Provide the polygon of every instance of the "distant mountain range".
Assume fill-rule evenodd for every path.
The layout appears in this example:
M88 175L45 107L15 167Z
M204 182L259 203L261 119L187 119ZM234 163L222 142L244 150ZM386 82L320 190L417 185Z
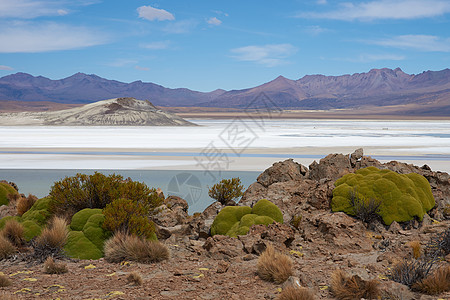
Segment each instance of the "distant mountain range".
M59 80L51 80L41 76L35 77L25 73L17 73L0 78L0 100L41 101L51 101L61 103L89 103L111 98L124 97L131 97L150 100L154 105L170 107L198 107L255 108L268 105L283 109L323 110L336 109L358 109L364 107L386 107L405 106L404 114L450 115L450 70L428 71L415 75L406 74L400 69L371 69L369 72L338 76L308 75L296 80L291 80L281 76L269 82L256 87L240 90L216 90L212 92L204 93L183 88L171 89L156 84L139 81L128 83L105 79L95 75L88 75L81 73Z

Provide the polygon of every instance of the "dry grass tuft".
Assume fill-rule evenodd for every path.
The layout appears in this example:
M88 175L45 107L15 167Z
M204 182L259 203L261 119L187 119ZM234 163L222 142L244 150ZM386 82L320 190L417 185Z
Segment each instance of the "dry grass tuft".
M43 272L47 274L60 274L67 273L68 271L66 264L60 263L56 263L52 257L48 257L44 263Z
M277 299L280 300L314 300L315 298L313 294L307 289L305 288L297 287L290 285L285 288L282 291L280 295Z
M0 259L5 259L17 251L17 248L6 238L2 235L0 235Z
M14 219L10 219L12 220L7 221L1 233L4 237L10 241L14 246L20 247L24 242L24 229L22 225Z
M28 197L24 197L20 198L17 204L17 213L20 217L21 216L31 208L38 199L36 196L29 194Z
M11 285L12 283L8 276L0 272L0 287L6 287ZM0 297L0 299L4 299L2 298Z
M269 245L259 258L257 264L257 270L258 274L263 280L270 281L277 283L282 283L288 279L293 273L292 266L292 260L288 256L278 252L272 247L274 246Z
M435 272L428 276L420 282L413 285L413 289L418 290L422 292L430 295L434 295L450 291L450 265L439 268Z
M158 262L169 258L169 250L165 245L157 241L151 241L132 235L121 232L116 232L113 237L106 241L104 249L105 253L105 259L110 262L119 262L127 260L137 261L143 263L149 263Z
M422 250L421 245L419 241L412 241L408 243L408 246L411 247L414 260L415 259L417 259L422 256Z
M37 247L48 247L54 249L62 249L67 241L68 236L67 221L63 218L58 217L54 217L51 222L50 225L43 229L41 234L37 237L36 242Z
M143 284L143 280L140 274L136 272L131 272L133 273L129 273L129 275L127 277L127 281L132 284L136 286L141 286Z
M332 274L331 286L331 290L333 294L336 298L341 300L366 299L377 299L380 294L379 286L379 282L375 280L366 281L361 279L359 276L355 275L351 277L347 276L346 272L339 270Z

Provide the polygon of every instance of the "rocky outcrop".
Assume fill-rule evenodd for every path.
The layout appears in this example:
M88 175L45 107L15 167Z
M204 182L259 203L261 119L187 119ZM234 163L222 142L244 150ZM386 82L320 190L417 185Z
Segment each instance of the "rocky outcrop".
M363 149L359 148L353 153L348 155L340 154L330 154L318 162L314 161L308 168L295 162L291 159L275 163L258 177L257 181L249 186L238 205L251 206L259 200L265 198L274 203L282 210L285 222L289 222L293 216L300 215L305 211L329 209L335 181L344 175L365 167L374 166L381 169L388 169L403 174L414 172L424 176L430 183L433 195L436 201L436 206L428 213L433 219L442 220L448 216L444 213L446 207L450 207L450 175L442 172L434 172L426 165L420 167L409 164L393 161L383 164L377 160L363 154Z

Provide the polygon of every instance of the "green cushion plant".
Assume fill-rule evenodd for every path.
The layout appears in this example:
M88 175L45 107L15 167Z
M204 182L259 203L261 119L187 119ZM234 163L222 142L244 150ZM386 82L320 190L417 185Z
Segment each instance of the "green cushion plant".
M213 236L217 234L222 235L227 235L232 237L236 237L239 235L243 235L247 234L251 226L261 224L267 225L275 222L283 223L283 215L277 206L266 199L262 199L255 204L252 208L245 206L228 206L222 209L216 217L211 228L211 235Z
M66 254L71 257L82 259L98 259L103 257L103 250L104 242L110 237L111 233L103 228L103 223L105 219L101 209L91 209L87 208L79 211L72 217L72 221L69 226L70 230L68 240L64 248Z
M3 205L8 205L9 203L8 195L18 195L18 192L10 185L6 183L2 182L0 184L0 206Z
M403 222L411 220L416 216L421 221L425 213L435 206L435 201L431 191L430 185L424 177L415 173L405 174L401 174L385 169L381 170L375 167L370 167L358 170L355 173L347 174L335 182L336 187L333 191L333 198L331 203L332 211L336 212L341 211L351 215L355 215L354 209L351 203L350 198L353 192L358 197L366 201L370 199L376 199L381 202L377 213L386 225L390 225L394 221L399 222Z

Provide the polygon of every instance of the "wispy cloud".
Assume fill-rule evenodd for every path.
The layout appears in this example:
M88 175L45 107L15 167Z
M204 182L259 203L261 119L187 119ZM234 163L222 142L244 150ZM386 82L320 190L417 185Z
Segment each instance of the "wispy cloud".
M307 33L311 35L316 36L323 33L331 31L331 30L322 27L317 25L310 25L312 26L308 26L303 30Z
M390 38L372 41L368 41L368 43L373 44L390 47L405 49L412 49L420 51L431 52L450 52L450 38L442 38L437 36L427 35L402 35Z
M170 43L170 41L157 41L149 43L145 44L142 44L141 47L146 49L155 50L159 50L166 49L169 47Z
M63 50L78 49L107 43L107 39L104 34L97 33L91 28L76 26L72 26L54 23L46 23L40 24L31 22L20 22L13 25L0 24L0 53L28 53L43 52Z
M248 61L253 62L264 65L268 67L272 67L287 63L286 58L290 56L296 52L297 48L290 44L267 44L269 45L255 46L255 45L237 48L230 50L233 54L232 57L240 61Z
M446 0L400 0L396 1L386 0L378 0L380 1L358 2L350 2L342 3L338 9L336 10L325 12L308 12L298 14L298 17L331 19L347 21L359 20L360 21L369 21L377 19L414 19L440 16L450 12L450 2Z
M323 5L327 4L327 0L317 0L316 2L318 3L316 4Z
M33 0L13 0L9 1L3 0L0 3L0 18L11 18L30 19L43 16L61 16L65 15L69 13L68 7L88 5L98 2L99 1L81 0L68 1L66 0L59 1L49 0L43 0L39 1Z
M217 26L222 24L222 21L215 17L212 17L208 19L207 18L207 22L208 24Z
M135 69L141 71L148 71L151 69L147 67L142 67L137 65L136 67L135 65Z
M168 24L162 30L168 33L179 34L189 33L198 25L198 21L192 20L183 20L181 21L175 22Z
M137 8L137 11L139 15L139 17L148 20L152 21L156 20L160 21L169 20L175 20L175 19L174 15L167 11L163 9L160 9L149 6L142 6Z
M4 65L0 65L0 70L4 70L9 71L14 70L12 67Z
M126 59L120 58L106 64L107 66L116 67L121 67L128 66L134 64L135 64L139 61L131 59Z
M355 57L342 59L338 59L338 60L345 61L361 63L369 63L379 61L400 61L405 59L405 56L401 55L391 54L359 54L361 55Z

